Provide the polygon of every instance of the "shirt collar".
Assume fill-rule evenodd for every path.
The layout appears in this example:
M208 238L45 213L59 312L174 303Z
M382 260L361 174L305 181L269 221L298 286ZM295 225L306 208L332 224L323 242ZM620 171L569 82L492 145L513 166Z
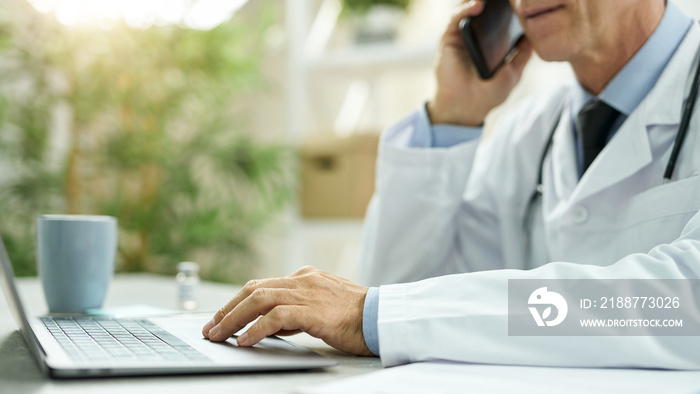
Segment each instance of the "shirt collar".
M672 2L668 2L662 19L654 32L642 47L604 89L599 98L617 110L626 117L630 115L652 89L691 26L692 20L687 16ZM594 96L577 82L574 87L571 103L573 118L584 106Z

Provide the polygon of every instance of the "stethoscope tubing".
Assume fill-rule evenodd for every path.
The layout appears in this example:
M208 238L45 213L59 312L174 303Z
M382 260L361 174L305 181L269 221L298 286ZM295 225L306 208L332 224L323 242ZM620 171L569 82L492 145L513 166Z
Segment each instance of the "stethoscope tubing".
M690 122L694 113L695 104L697 99L698 91L700 88L700 61L698 61L690 93L687 98L684 105L682 118L673 148L664 175L663 182L667 183L671 181L676 165L682 147L690 125Z
M676 167L677 161L690 125L690 122L694 113L697 97L700 90L700 60L698 60L690 92L687 97L683 108L682 117L674 144L663 178L663 183L667 183L671 181ZM543 150L540 158L537 183L535 188L528 201L522 223L523 230L526 235L526 251L529 250L530 237L534 208L541 196L543 191L543 176L544 164L552 144L555 132L558 128L563 112L563 107L558 113L556 119ZM698 53L700 56L700 49Z

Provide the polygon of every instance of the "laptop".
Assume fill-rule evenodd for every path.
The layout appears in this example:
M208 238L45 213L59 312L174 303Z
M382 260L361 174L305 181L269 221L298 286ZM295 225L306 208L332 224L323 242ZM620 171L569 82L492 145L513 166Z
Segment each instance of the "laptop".
M255 346L248 348L237 347L235 336L224 342L216 343L203 339L201 329L211 316L178 316L147 318L114 318L79 315L71 316L27 316L15 283L14 272L4 244L0 236L0 286L23 336L43 372L50 377L60 378L214 373L304 370L336 366L337 362L291 342L275 337L268 337Z

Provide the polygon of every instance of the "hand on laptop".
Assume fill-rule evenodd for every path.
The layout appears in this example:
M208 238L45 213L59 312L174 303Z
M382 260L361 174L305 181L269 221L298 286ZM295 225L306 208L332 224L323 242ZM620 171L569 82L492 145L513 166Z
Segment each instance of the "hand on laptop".
M291 335L302 331L321 339L331 346L343 351L358 355L372 355L365 343L362 328L362 319L364 303L368 289L313 267L307 266L286 277L251 281L224 306L217 312L212 320L203 327L203 336L213 341L223 341L252 321L261 316L259 320L237 339L239 346L252 346L270 335Z

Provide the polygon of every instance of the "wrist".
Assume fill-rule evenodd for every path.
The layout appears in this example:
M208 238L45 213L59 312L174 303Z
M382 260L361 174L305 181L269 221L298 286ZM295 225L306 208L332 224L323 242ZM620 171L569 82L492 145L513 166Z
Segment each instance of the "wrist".
M363 316L364 305L369 288L357 286L360 288L358 295L357 301L353 303L353 309L347 319L349 323L348 330L349 328L347 339L352 338L349 343L352 343L352 348L346 351L359 356L369 356L373 354L367 345L364 337L363 326L364 321Z
M432 125L441 124L447 124L471 127L478 127L482 126L488 111L482 111L470 108L466 106L444 105L445 101L436 98L426 103L426 111ZM453 102L460 102L457 100L447 100Z

